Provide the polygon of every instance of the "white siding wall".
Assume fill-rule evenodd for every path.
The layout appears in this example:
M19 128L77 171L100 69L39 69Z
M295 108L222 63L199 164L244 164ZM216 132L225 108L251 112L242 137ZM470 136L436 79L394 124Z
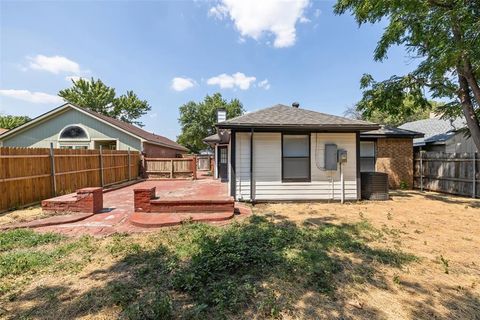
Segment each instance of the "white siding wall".
M235 158L236 170L235 174L236 184L236 200L250 200L250 133L236 133L236 145Z
M256 200L326 200L331 199L340 200L341 194L340 171L327 171L323 170L324 162L324 146L328 143L336 143L339 149L345 149L348 153L347 163L343 165L345 185L345 200L357 200L356 169L356 133L311 133L311 182L282 182L281 145L281 133L254 133L253 154L254 159L253 163L254 193ZM237 172L236 191L237 199L250 200L250 133L237 133L236 162Z

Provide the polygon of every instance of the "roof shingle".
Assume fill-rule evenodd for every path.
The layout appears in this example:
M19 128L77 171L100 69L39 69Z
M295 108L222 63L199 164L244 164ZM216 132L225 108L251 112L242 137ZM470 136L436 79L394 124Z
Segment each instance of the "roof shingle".
M253 112L221 122L216 125L220 128L263 128L308 129L351 130L370 130L379 129L378 125L370 122L346 118L313 111L279 104L268 108Z

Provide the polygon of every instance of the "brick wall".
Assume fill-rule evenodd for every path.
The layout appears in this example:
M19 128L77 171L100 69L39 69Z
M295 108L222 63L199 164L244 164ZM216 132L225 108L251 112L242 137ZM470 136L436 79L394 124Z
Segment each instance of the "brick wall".
M143 151L146 155L146 157L155 158L174 158L183 153L188 153L186 152L161 146L148 143L144 143L144 147Z
M134 211L137 212L151 212L151 205L150 201L155 198L156 192L156 187L152 187L150 188L142 188L134 189Z
M48 211L63 212L74 212L97 213L101 212L103 208L103 189L100 187L93 187L89 188L85 188L77 190L76 194L67 195L45 200L42 201L42 210Z
M377 154L376 167L376 171L381 172L386 172L389 176L389 186L393 189L399 188L402 181L406 183L410 189L413 187L413 139L401 139L397 138L393 139L385 138L381 138L377 140L376 150Z

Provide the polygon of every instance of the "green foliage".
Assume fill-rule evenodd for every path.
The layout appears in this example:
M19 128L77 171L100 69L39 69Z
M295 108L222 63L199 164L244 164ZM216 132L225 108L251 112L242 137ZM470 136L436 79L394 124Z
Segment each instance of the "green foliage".
M141 100L133 91L129 91L125 94L117 97L115 89L106 85L99 79L90 78L90 80L80 79L76 81L72 80L72 87L59 91L58 95L69 102L91 110L126 122L135 124L142 126L141 122L136 120L152 109L146 100Z
M409 184L405 181L401 180L403 181L401 181L399 186L401 190L405 190L409 189Z
M442 256L441 254L439 259L444 269L444 273L447 274L449 274L449 260L443 257L443 254Z
M275 223L258 215L221 228L204 224L186 224L175 230L168 230L142 237L120 234L101 239L86 236L79 238L69 238L53 235L38 235L30 231L10 231L0 234L3 244L10 244L0 255L0 295L13 291L10 299L24 299L23 294L15 293L21 281L27 282L36 279L36 275L48 272L60 276L68 272L82 270L88 261L97 264L97 269L79 277L106 281L102 286L98 282L85 292L75 294L65 303L62 296L72 292L68 283L64 286L58 284L31 289L27 293L33 302L33 307L14 311L14 317L50 318L53 313L60 311L71 317L81 317L116 305L121 311L118 317L130 319L166 319L175 318L198 319L214 319L235 318L248 310L266 318L280 318L294 298L289 291L290 286L304 292L316 291L324 294L333 295L342 278L346 277L358 283L377 280L373 276L379 263L399 267L416 260L414 256L399 251L376 249L366 245L372 236L377 240L379 231L365 220L355 224L336 225L327 223L298 225L289 222Z
M430 118L430 112L437 113L444 104L430 100L424 106L414 103L413 99L408 94L404 100L398 102L401 107L397 107L387 108L388 107L377 108L375 104L378 99L373 97L377 92L374 90L364 94L368 95L370 100L364 99L351 108L349 108L345 111L344 115L351 118L364 120L372 122L396 127L408 122Z
M337 0L334 9L337 14L351 13L359 24L387 22L384 32L377 44L374 54L375 60L380 61L387 59L388 50L393 46L404 46L412 58L416 58L419 62L416 68L406 75L400 76L395 75L385 81L376 82L371 75L364 75L360 81L363 91L363 97L356 107L367 117L374 117L376 111L393 117L412 116L419 110L426 110L431 107L425 95L447 102L438 110L446 118L457 117L463 113L467 119L467 123L476 144L480 149L480 128L476 117L471 116L475 113L479 113L480 97L479 79L480 75L480 48L478 41L480 34L480 1L446 0L411 0L401 1L379 0ZM405 103L408 98L410 103Z
M0 128L7 129L9 130L19 126L31 120L28 116L24 116L4 115L0 115Z
M180 107L180 115L179 122L181 126L181 133L178 138L178 142L185 146L193 152L196 153L209 147L202 141L205 137L216 133L215 123L217 122L217 109L225 109L227 112L227 119L229 119L243 114L244 110L243 106L239 100L233 99L228 102L224 99L220 93L215 93L213 96L207 95L202 102L197 102L191 101L185 104Z
M56 243L63 239L64 237L58 234L50 233L41 234L34 231L30 229L18 229L14 230L6 231L0 233L0 252L7 251L14 249L18 249L34 247L45 244L50 243Z

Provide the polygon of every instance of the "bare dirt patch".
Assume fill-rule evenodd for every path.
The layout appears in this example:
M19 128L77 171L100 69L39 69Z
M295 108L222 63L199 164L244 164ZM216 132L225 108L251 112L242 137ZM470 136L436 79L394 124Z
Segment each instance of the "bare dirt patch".
M259 204L254 207L254 213L267 216L275 221L292 221L298 224L334 224L338 225L366 220L383 233L371 244L379 248L397 248L416 255L420 260L401 269L379 266L378 281L355 283L345 279L337 280L350 282L344 286L345 291L337 295L338 301L326 303L321 297L312 293L299 301L298 306L311 314L324 314L328 309L333 317L342 317L347 309L347 315L362 318L372 318L405 319L480 319L480 201L476 200L426 192L400 191L392 194L391 201L348 203L344 205L336 203L291 203Z

